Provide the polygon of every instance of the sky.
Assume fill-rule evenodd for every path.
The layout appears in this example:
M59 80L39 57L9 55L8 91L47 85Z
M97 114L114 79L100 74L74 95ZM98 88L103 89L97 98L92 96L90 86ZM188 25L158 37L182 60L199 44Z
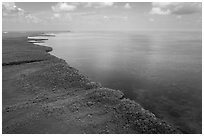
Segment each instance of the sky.
M202 3L198 2L163 2L165 3L157 2L143 2L145 3L139 2L58 2L60 3L54 2L2 2L2 27L3 31L31 31L58 30L69 31L67 30L76 31L126 31L149 30L202 30Z

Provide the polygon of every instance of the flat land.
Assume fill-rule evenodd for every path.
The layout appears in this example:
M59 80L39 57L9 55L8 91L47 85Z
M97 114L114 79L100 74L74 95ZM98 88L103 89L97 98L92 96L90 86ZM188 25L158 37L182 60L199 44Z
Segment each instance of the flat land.
M18 133L22 134L29 133L36 133L40 134L49 133L61 134L66 133L114 133L180 133L177 129L165 122L155 117L155 115L144 109L137 103L128 99L126 99L121 91L112 89L104 88L98 83L91 81L77 70L69 65L63 60L49 54L48 52L53 50L51 47L39 46L27 42L27 36L33 35L36 33L28 33L13 35L8 33L9 36L3 36L2 46L2 104L3 102L2 111L3 116L2 119L2 133Z

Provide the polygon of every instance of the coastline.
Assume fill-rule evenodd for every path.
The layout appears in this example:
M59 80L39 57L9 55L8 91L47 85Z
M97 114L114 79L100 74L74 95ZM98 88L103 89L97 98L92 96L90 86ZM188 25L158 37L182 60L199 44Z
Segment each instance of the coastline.
M166 122L156 118L154 114L142 108L139 104L134 101L124 98L122 91L104 88L98 83L91 81L76 69L68 65L65 61L47 53L53 50L50 47L32 44L27 42L27 36L19 37L5 38L2 42L2 64L3 86L2 90L3 94L2 119L3 124L2 129L3 133L133 133L181 133Z

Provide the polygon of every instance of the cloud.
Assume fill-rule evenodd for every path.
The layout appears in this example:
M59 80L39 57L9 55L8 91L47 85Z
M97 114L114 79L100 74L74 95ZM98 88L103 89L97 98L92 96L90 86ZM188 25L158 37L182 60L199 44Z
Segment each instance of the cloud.
M150 14L167 15L171 14L178 15L185 15L197 13L201 13L202 11L202 3L196 2L162 2L164 3L160 2L153 2L152 4L152 8L150 12Z
M62 15L58 13L53 13L55 14L51 14L53 15L49 18L52 20L56 19L60 19L62 16Z
M155 20L152 18L149 19L150 22L154 22Z
M15 4L14 2L4 2L2 3L3 9L5 9L9 11L13 11L18 10L18 9Z
M109 17L107 16L102 17L105 19L109 19Z
M22 9L17 7L14 2L3 2L2 5L2 12L4 17L15 16L21 16L25 14L25 11Z
M51 7L54 12L64 12L73 11L75 10L80 6L84 8L97 8L112 7L114 4L114 2L66 2L68 3L62 2L60 2L55 5Z
M103 16L104 19L110 21L110 20L114 20L118 21L119 20L124 21L128 21L128 17L126 16Z
M51 19L51 23L56 23L57 22L58 23L65 24L70 22L74 19L72 18L76 16L73 16L73 13L65 12L61 13L53 13L51 17L48 19Z
M12 18L16 17L22 20L22 21L26 21L28 23L37 23L42 22L42 20L35 16L16 6L14 2L3 2L2 5L2 11L3 17L8 17Z
M181 15L177 15L176 17L177 19L181 19L183 17Z
M62 16L58 13L54 13L53 16L53 18L60 18Z
M89 2L84 6L86 7L90 7L99 8L108 7L112 7L114 4L114 2Z
M129 9L131 9L131 7L129 3L126 3L124 6L124 8Z
M187 14L199 13L200 12L201 14L202 10L202 4L200 3L182 3L184 4L179 4L172 10L172 14L176 14L180 15Z
M92 15L96 13L97 12L90 11L88 12L78 12L72 13L73 15L78 16L83 16Z
M29 14L25 16L26 21L29 23L38 23L42 22L42 20L38 18L37 17L30 14Z
M151 14L165 15L166 15L170 14L170 10L169 9L165 10L162 10L162 9L158 7L154 7L154 9L153 7L150 13Z
M77 5L71 4L73 5L61 2L59 3L58 3L54 6L51 7L54 12L63 12L72 11L76 9L77 7Z

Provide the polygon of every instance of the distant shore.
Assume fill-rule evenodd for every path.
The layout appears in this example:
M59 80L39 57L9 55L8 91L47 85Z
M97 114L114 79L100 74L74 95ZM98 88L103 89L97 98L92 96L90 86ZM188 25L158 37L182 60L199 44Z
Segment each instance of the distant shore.
M125 133L130 133L134 134L139 133L171 133L179 133L181 132L166 122L157 118L154 114L144 109L137 103L131 100L124 98L124 94L120 91L102 87L99 83L95 83L83 75L76 69L68 65L65 61L47 53L53 50L51 47L41 46L30 43L28 43L27 37L38 35L37 31L36 33L26 33L18 35L6 33L7 36L3 36L2 45L2 100L3 98L2 111L3 116L2 119L2 133L18 133L22 134L29 133L53 133L58 134L67 133L71 134L80 133L110 133L114 134Z

